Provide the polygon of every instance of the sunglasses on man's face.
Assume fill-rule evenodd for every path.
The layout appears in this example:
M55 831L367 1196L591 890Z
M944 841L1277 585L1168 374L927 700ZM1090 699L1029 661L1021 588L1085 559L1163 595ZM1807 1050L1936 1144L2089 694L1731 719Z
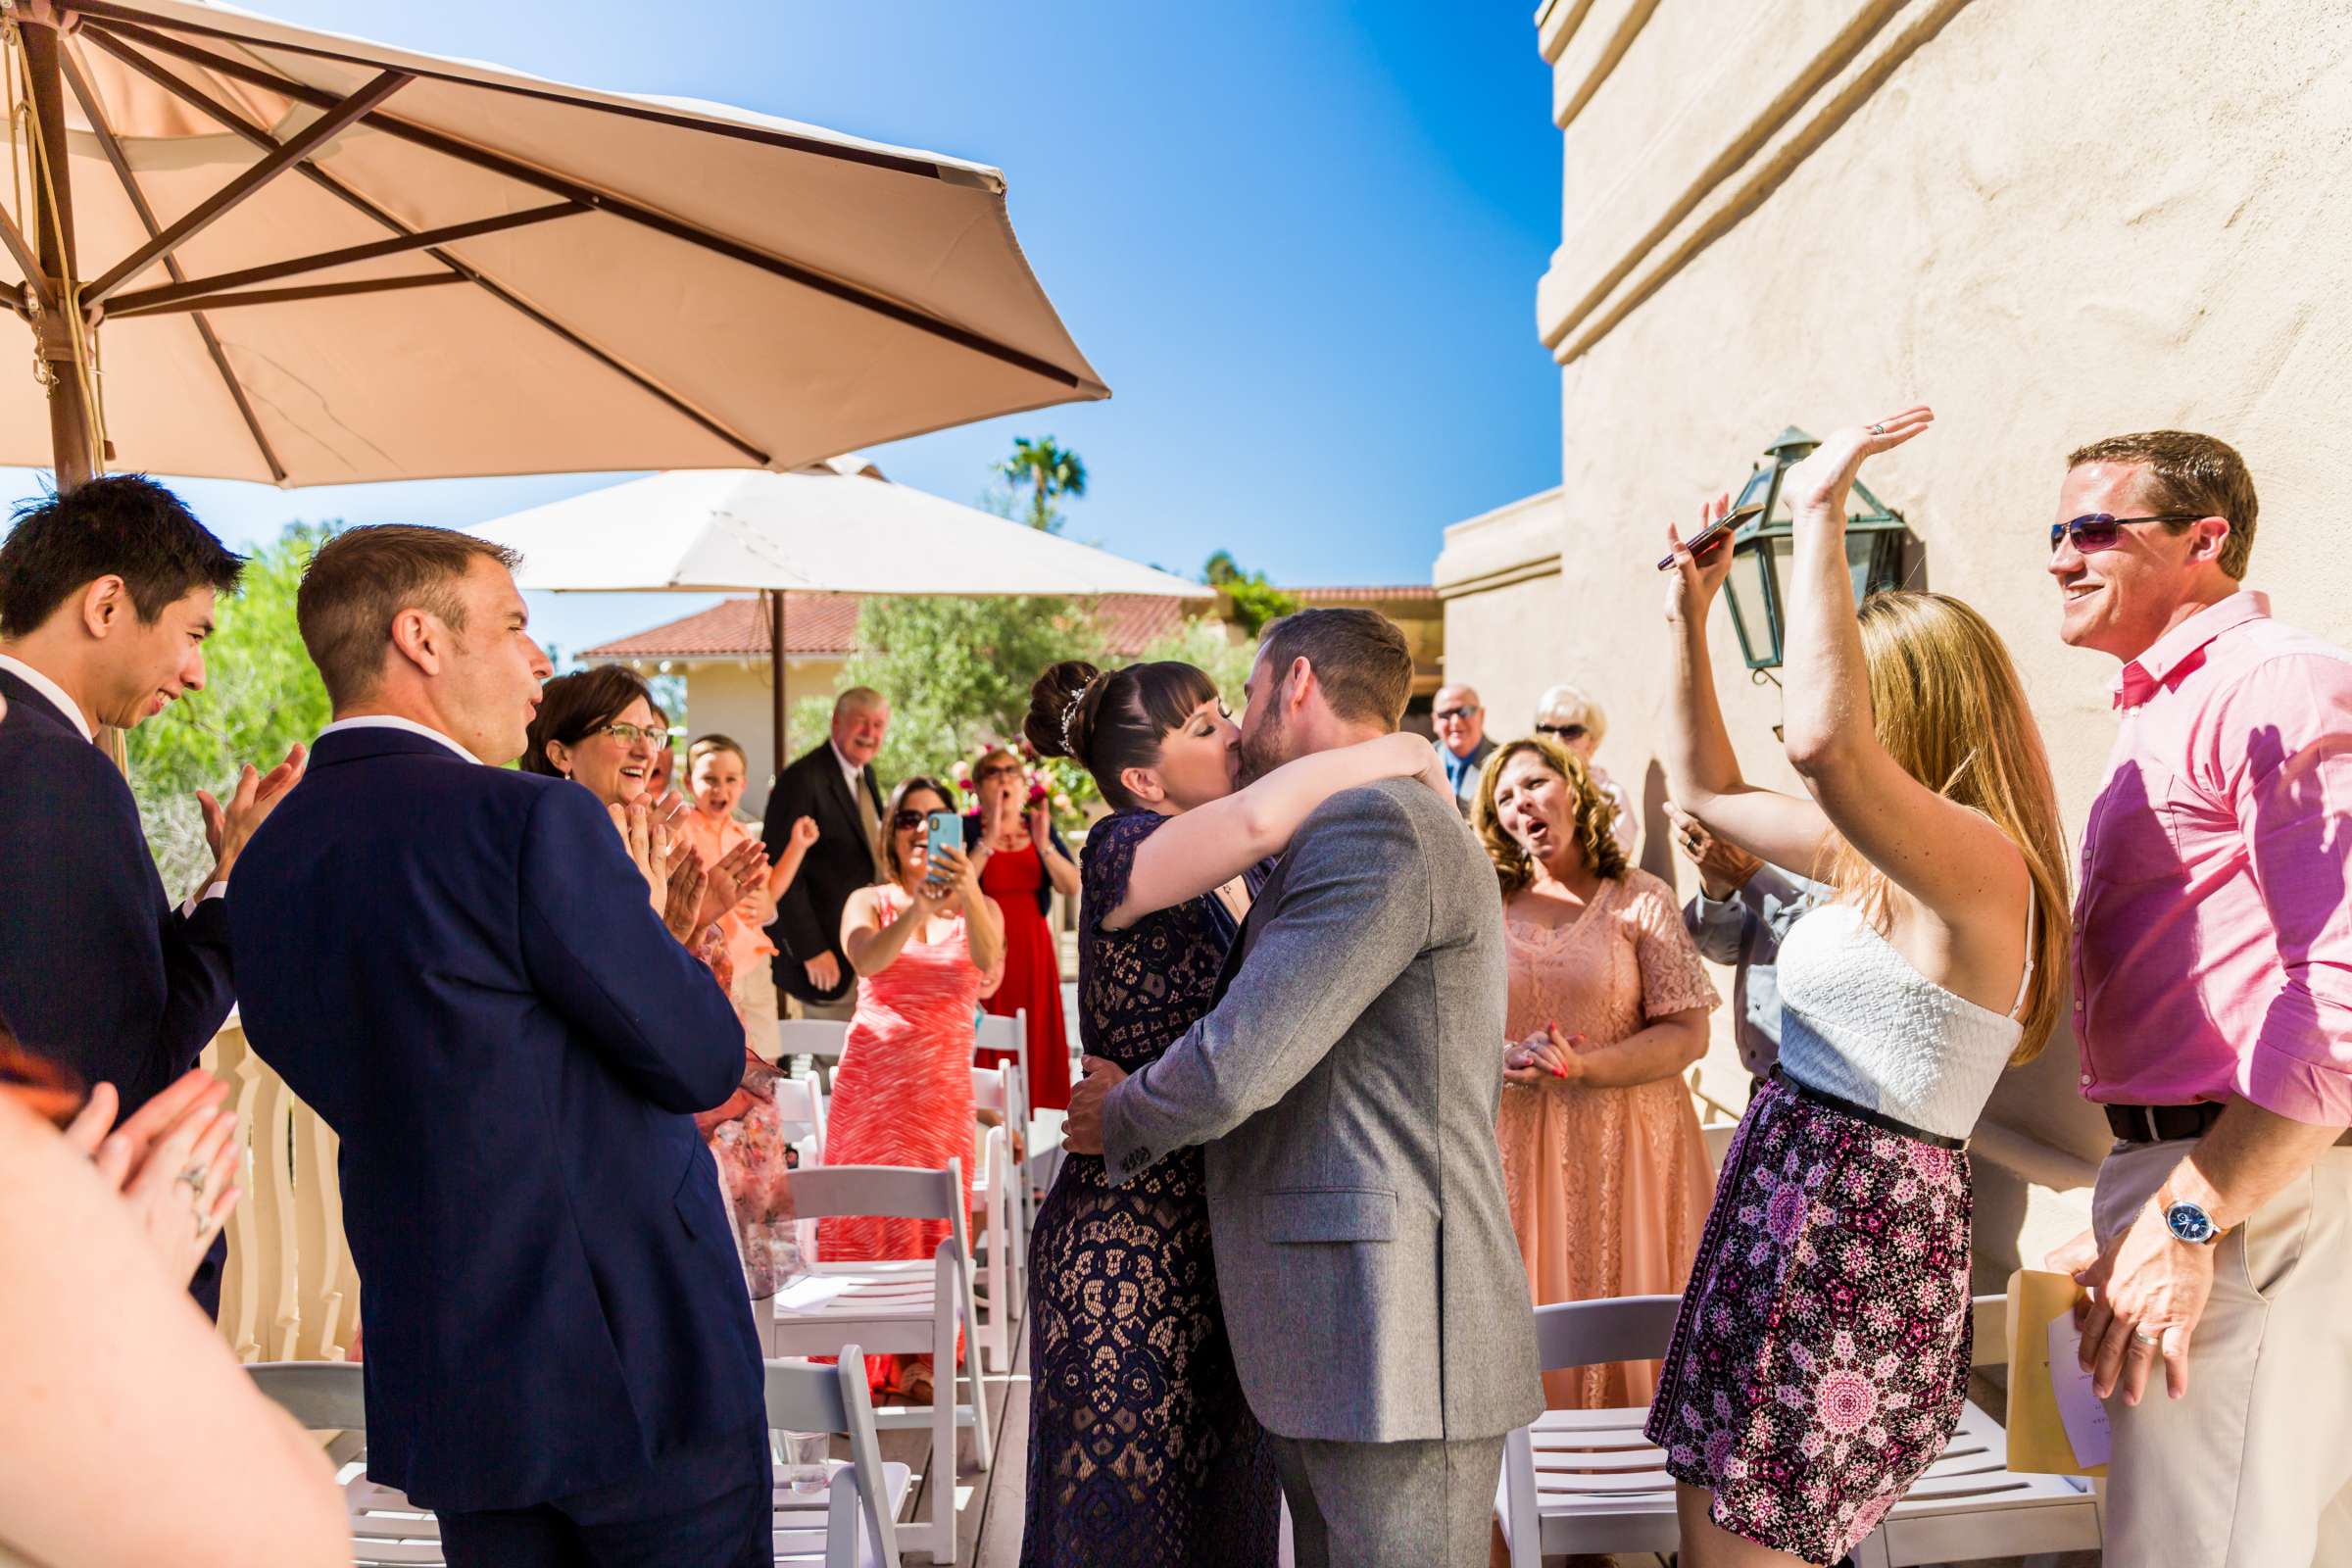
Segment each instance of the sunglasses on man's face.
M1580 724L1541 724L1536 727L1540 733L1553 737L1561 742L1573 742L1582 738L1588 733L1587 726Z
M1440 721L1447 721L1475 716L1481 710L1475 706L1462 706L1438 710L1433 716Z
M2082 515L2050 525L2049 547L2054 554L2063 539L2071 537L2078 554L2093 554L2113 548L2119 543L2123 527L2136 524L2197 520L2205 514L2175 514L2129 517L2119 517L2104 513Z

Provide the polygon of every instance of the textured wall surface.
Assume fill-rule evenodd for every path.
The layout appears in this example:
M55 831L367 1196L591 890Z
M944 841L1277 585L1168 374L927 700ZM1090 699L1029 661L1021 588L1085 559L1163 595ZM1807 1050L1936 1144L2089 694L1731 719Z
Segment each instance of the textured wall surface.
M2352 554L2340 547L2351 291L2352 13L2308 2L2157 0L2120 11L2005 0L1557 0L1538 16L1564 133L1563 244L1538 293L1538 328L1563 364L1563 481L1551 539L1525 548L1561 557L1561 575L1448 600L1448 673L1480 684L1498 710L1555 677L1590 683L1611 713L1602 762L1634 788L1657 749L1664 646L1655 562L1663 520L1739 482L1764 442L1789 422L1820 433L1923 400L1940 415L1934 432L1866 470L1866 479L1926 540L1926 585L1966 598L1989 616L2019 661L2051 751L2070 835L2077 835L2113 736L2108 659L2060 646L2045 541L2066 450L2099 435L2168 425L2207 430L2240 447L2264 499L2251 578L2284 619L2352 643ZM2072 1040L2058 1039L2042 1061L2004 1082L1989 1119L2039 1144L2096 1158L2103 1126L2076 1098ZM2080 1221L2087 1197L2012 1183L1981 1157L1985 1250L2030 1252ZM1713 634L1736 741L1759 780L1792 783L1771 735L1779 694L1746 684L1724 610Z

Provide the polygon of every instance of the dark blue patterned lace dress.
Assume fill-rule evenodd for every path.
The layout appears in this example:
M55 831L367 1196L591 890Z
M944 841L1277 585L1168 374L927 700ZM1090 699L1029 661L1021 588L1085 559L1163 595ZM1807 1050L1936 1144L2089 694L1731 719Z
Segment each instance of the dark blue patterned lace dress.
M1032 1285L1030 1444L1023 1568L1271 1568L1277 1561L1279 1487L1271 1454L1241 1392L1217 1298L1200 1149L1175 1153L1123 1187L1107 1183L1100 1157L1070 1155L1037 1218L1030 1255ZM1099 921L1122 901L1138 846L1166 819L1148 812L1121 812L1095 826L1084 849L1077 1006L1085 1051L1138 1071L1212 1007L1218 976L1238 928L1213 895L1154 913L1122 932L1102 932Z

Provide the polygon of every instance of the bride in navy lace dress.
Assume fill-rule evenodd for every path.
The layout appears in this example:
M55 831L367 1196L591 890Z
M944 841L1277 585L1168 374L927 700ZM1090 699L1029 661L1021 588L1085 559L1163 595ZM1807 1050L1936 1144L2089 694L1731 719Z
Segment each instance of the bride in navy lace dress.
M1277 1559L1279 1489L1273 1458L1240 1388L1217 1298L1200 1149L1163 1159L1126 1186L1110 1183L1098 1156L1070 1155L1038 1216L1029 1253L1032 1284L1030 1443L1023 1568L1144 1568L1148 1565L1271 1568ZM1384 778L1422 774L1451 798L1431 744L1405 734L1296 760L1236 794L1233 748L1239 733L1204 671L1173 662L1109 670L1068 662L1038 680L1024 731L1041 755L1072 757L1088 768L1115 814L1092 828L1083 856L1077 1013L1086 1052L1137 1072L1213 1006L1226 956L1246 915L1255 869L1331 794Z

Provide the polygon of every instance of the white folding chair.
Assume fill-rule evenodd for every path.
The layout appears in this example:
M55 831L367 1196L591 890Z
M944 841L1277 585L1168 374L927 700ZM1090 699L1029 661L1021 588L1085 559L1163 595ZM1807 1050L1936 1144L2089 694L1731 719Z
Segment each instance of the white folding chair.
M292 1415L307 1431L340 1433L325 1450L335 1463L352 1534L354 1562L364 1565L402 1565L406 1568L435 1568L444 1563L436 1515L411 1502L400 1491L369 1481L365 1470L366 1416L363 1368L358 1362L257 1362L246 1367L258 1390Z
M978 1022L975 1049L1015 1054L1022 1116L1007 1124L1020 1127L1025 1144L1018 1184L1024 1236L1033 1226L1038 1193L1049 1186L1059 1161L1059 1133L1056 1125L1052 1138L1041 1144L1030 1090L1033 1083L1026 1026L1025 1008L1010 1016L984 1015Z
M840 1434L848 1439L849 1461L827 1460L827 1486L819 1492L794 1492L779 1465L773 1493L773 1553L775 1564L830 1568L899 1568L901 1560L896 1517L912 1484L909 1466L881 1460L874 1416L863 1373L860 1347L843 1346L839 1365L818 1365L803 1360L771 1360L765 1363L764 1406L771 1431Z
M971 1191L972 1211L982 1216L987 1254L979 1272L988 1289L980 1303L982 1323L979 1335L989 1371L1009 1371L1012 1346L1010 1323L1013 1312L1012 1281L1020 1241L1017 1212L1007 1191L1016 1179L1009 1147L1012 1102L1006 1082L1017 1075L1017 1068L976 1068L971 1069L976 1109L995 1111L1005 1119L1001 1126L975 1128L975 1176Z
M1552 1410L1508 1435L1495 1507L1513 1568L1539 1568L1544 1559L1563 1553L1673 1553L1679 1544L1673 1478L1663 1468L1663 1453L1642 1436L1647 1409ZM2098 1501L2087 1481L2008 1473L2004 1437L1998 1424L1970 1401L1947 1447L1852 1556L1859 1568L1891 1568L2099 1547L2102 1535ZM1661 1357L1671 1337L1680 1298L1646 1296L1552 1304L1536 1309L1539 1361L1544 1370ZM1976 1299L1977 1365L2005 1360L2004 1297Z
M845 1021L788 1018L779 1021L779 1063L788 1062L793 1054L810 1055L815 1070L823 1074L829 1091L831 1076L843 1053L849 1028Z
M975 1468L986 1471L994 1458L984 1389L960 1163L953 1160L939 1170L882 1166L832 1166L795 1172L792 1193L799 1217L860 1216L946 1220L952 1229L930 1260L818 1262L774 1298L770 1356L833 1355L853 1342L870 1352L928 1354L932 1359L936 1397L930 1407L887 1407L874 1413L877 1426L889 1429L929 1426L932 1433L931 1519L900 1530L901 1549L927 1552L938 1562L955 1561L956 1433L966 1426L972 1431ZM958 1370L956 1339L959 1324L967 1335L967 1352ZM969 1402L957 1396L959 1380Z
M826 1133L826 1094L814 1075L800 1079L782 1078L775 1083L773 1090L774 1103L792 1141L803 1147L806 1154L804 1165L823 1164Z

